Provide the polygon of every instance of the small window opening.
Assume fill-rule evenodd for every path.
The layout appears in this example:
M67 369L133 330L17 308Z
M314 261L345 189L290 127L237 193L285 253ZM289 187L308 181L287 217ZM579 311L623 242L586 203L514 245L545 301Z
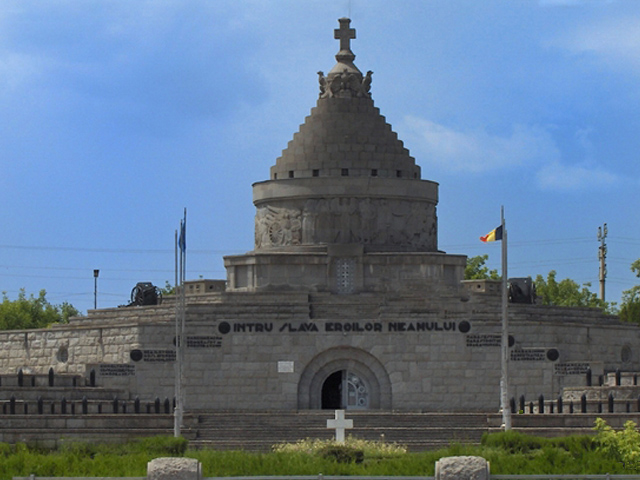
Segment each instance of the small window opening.
M291 169L288 173L289 178L294 178L294 171L292 170Z
M399 178L402 177L402 173L401 170L397 170L396 172L396 176Z
M372 169L371 172L371 176L376 177L378 176L378 170L376 169Z
M342 176L349 176L349 169L345 168L343 168L342 171Z
M277 179L277 173L274 173L274 178L273 176L274 180Z
M312 169L312 176L314 177L318 177L319 175L319 171L318 169L314 169L313 171Z

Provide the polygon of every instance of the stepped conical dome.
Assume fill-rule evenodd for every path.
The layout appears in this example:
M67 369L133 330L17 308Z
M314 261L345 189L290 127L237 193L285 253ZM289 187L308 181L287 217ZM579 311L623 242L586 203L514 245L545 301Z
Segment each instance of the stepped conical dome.
M340 50L336 56L337 62L327 76L318 71L320 92L317 104L271 169L270 180L254 184L254 202L257 208L255 249L287 248L337 244L363 244L368 251L437 251L437 222L435 208L437 201L437 183L420 180L420 168L376 107L371 97L372 72L363 75L353 62L355 57L350 47L350 39L355 38L355 30L349 28L350 19L341 18L339 29L335 29L335 38L340 39Z
M448 255L438 251L436 206L438 201L438 183L420 179L420 168L376 107L371 96L372 72L363 73L356 67L349 41L356 37L348 18L342 18L334 36L341 41L335 64L328 74L318 71L319 95L316 105L270 170L269 179L252 185L255 210L255 250L244 255L225 257L228 291L296 290L350 294L370 292L405 292L450 289L455 295L464 271L465 257Z

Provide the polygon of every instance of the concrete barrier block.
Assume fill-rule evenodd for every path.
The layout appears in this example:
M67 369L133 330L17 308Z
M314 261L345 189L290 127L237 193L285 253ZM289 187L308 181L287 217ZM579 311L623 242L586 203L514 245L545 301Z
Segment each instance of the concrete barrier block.
M187 458L158 458L148 462L147 475L147 480L201 480L202 476L201 471L201 464L197 459Z
M459 456L455 457L446 457L442 458L436 462L435 471L435 480L489 480L489 464L485 458L474 456Z

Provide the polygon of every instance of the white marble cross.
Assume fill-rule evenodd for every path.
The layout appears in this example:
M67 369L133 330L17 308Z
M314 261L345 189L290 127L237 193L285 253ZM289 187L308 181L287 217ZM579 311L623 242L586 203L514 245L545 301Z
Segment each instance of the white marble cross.
M335 429L336 432L335 435L336 442L341 443L345 443L345 430L353 428L353 419L345 419L345 410L335 410L335 419L331 419L327 420L327 429Z

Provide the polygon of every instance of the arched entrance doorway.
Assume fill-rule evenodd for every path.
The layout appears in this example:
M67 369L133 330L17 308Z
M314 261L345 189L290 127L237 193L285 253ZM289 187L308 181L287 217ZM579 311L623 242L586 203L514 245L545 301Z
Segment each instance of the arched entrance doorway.
M345 409L352 410L369 408L369 389L365 381L356 374L347 370L340 370L329 375L323 384L321 393L322 397L321 404L321 409Z
M298 386L298 405L300 409L391 409L391 383L385 368L376 358L363 350L350 347L338 347L322 352L309 362L302 372Z

